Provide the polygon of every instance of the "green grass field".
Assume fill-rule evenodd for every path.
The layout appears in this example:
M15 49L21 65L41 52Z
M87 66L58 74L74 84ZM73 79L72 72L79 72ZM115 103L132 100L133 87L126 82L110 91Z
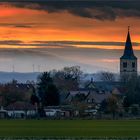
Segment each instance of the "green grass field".
M82 136L87 137L85 136L91 137L89 136L98 137L106 137L104 136L113 137L120 137L139 136L140 138L140 121L123 121L125 120L119 121L121 120L117 121L108 120L110 121L92 120L0 120L0 136L48 136L68 136L73 137Z

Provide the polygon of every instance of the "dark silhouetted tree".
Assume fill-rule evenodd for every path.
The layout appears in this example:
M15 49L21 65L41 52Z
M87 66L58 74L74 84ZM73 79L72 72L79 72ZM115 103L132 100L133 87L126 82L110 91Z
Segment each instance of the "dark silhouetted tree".
M107 110L107 100L105 99L101 102L99 111L104 112L108 111Z
M30 100L31 104L35 105L35 104L39 105L39 99L36 94L34 86L32 90L33 94L31 96Z
M125 97L123 101L123 103L124 107L128 107L132 105L133 104L139 104L140 106L140 77L131 77L131 78L127 80L127 83L126 81L122 83L122 85L125 91L124 90L124 95Z
M40 77L38 79L38 95L42 104L42 106L48 106L59 105L59 94L58 90L54 84L53 81L52 76L51 78L50 73L46 72L45 72L43 73L42 73Z
M62 70L58 71L52 71L53 78L54 82L59 89L59 90L63 91L67 91L74 90L78 89L80 80L80 77L82 73L82 71L81 71L79 66L73 66L71 67L64 67Z
M114 120L116 114L118 110L118 101L116 97L112 95L113 96L110 96L107 100L107 107L109 112L112 113L112 116Z
M15 102L20 101L29 102L30 98L31 91L31 87L27 87L29 86L25 84L20 84L16 82L18 81L14 80L13 81L5 84L0 84L0 92L1 106L7 106Z

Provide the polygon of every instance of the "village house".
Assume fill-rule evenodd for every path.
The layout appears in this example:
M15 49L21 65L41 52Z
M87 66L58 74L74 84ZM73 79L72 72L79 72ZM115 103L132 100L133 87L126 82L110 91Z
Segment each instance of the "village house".
M36 115L37 111L36 112L36 107L33 105L29 103L18 101L14 103L7 106L5 109L7 111L8 117L13 118L21 118L32 117Z
M92 78L91 81L84 87L79 88L79 90L75 91L71 91L65 95L65 99L63 96L63 102L61 103L71 103L74 99L76 96L77 95L81 94L85 95L84 103L91 104L99 104L104 100L106 99L113 94L120 95L121 95L120 87L119 89L120 83L118 82L94 82Z

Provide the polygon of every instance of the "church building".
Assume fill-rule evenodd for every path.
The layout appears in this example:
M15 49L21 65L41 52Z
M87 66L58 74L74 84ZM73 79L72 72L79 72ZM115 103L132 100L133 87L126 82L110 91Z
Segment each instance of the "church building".
M137 58L134 54L132 45L131 40L129 28L128 26L128 32L126 41L125 46L124 52L122 56L120 58L120 75L121 77L126 76L138 75L137 74Z

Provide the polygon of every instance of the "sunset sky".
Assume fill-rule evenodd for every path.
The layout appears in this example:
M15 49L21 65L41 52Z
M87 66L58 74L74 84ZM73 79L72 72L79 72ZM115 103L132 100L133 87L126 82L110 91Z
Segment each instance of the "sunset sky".
M14 65L16 72L32 72L34 67L35 71L43 71L53 69L59 69L65 66L79 65L83 71L88 72L106 71L119 72L119 58L123 53L124 45L126 38L128 25L129 26L135 54L139 59L140 57L140 2L135 0L113 1L100 1L96 0L90 1L54 0L31 0L24 0L15 1L13 2L0 2L0 71L12 71Z

